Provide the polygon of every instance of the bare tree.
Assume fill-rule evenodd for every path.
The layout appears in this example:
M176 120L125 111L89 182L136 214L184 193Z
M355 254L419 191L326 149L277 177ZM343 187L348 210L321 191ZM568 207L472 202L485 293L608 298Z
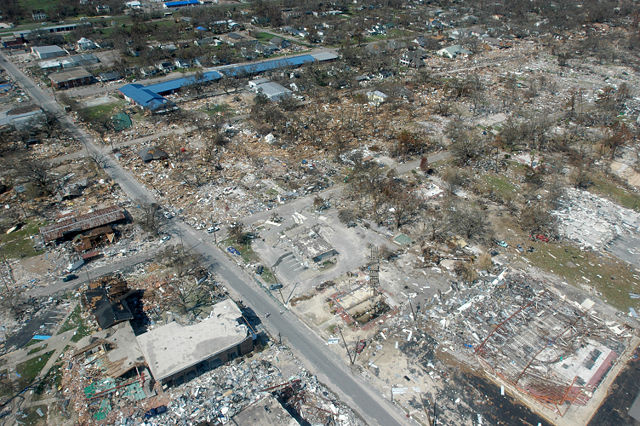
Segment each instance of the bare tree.
M146 231L156 235L158 234L161 224L160 206L156 203L149 203L141 206L142 212L142 218L141 225Z
M449 231L462 236L468 239L485 237L489 232L489 228L486 214L475 205L464 202L458 202L448 206L446 216L447 226Z
M31 184L34 191L38 194L50 195L54 192L56 184L56 180L54 176L50 171L50 167L46 162L27 157L22 159L15 165L18 176L26 180Z

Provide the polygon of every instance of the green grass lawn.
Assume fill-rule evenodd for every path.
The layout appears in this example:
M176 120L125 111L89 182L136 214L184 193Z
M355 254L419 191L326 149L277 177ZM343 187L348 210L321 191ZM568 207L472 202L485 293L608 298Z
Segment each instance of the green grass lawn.
M20 423L18 424L31 425L47 425L47 415L48 411L46 405L41 405L39 406L32 406L24 409L22 416L18 416L17 419ZM38 407L43 415L41 418L38 412Z
M45 343L44 345L40 345L29 350L28 355L30 355L38 352L42 350L46 349L47 345ZM34 340L33 338L32 340Z
M19 3L22 8L26 10L30 16L31 11L36 10L42 10L46 13L48 13L56 7L59 1L53 0L19 0Z
M35 390L35 399L41 399L46 398L51 396L47 392L50 387L56 389L60 388L62 377L62 370L61 372L62 362L56 362L38 385Z
M486 183L492 192L494 192L504 200L512 199L517 193L517 188L505 177L500 175L492 174L484 174L483 177Z
M617 184L607 177L600 174L594 174L591 178L594 184L587 190L608 199L622 206L636 211L640 211L640 195L636 194Z
M233 247L241 253L241 256L245 263L257 262L259 259L256 253L251 249L251 243L247 244L240 244L230 238L222 241L225 251L229 246ZM236 256L235 254L231 256Z
M74 309L71 314L59 330L58 334L77 328L75 335L71 339L72 342L78 342L82 338L86 336L91 334L93 331L89 324L82 318L81 313L81 307L79 303Z
M277 283L277 279L273 273L270 269L265 267L261 276L261 277L264 282L268 284L272 284Z
M255 38L258 40L262 42L266 42L270 41L273 37L276 37L276 35L271 33L265 32L261 32L257 34L256 33Z
M218 113L220 113L224 115L229 114L233 114L233 111L228 104L224 103L220 103L222 104L215 104L202 107L202 110L209 115L214 115Z
M43 368L55 351L51 351L41 355L37 356L17 365L16 367L16 371L20 376L17 380L19 390L31 384L33 381Z
M532 253L525 252L523 256L529 260L533 265L561 277L571 284L576 285L584 284L592 286L602 293L602 298L608 303L624 312L628 312L628 308L640 309L640 301L631 299L628 292L640 293L640 280L634 278L634 272L626 263L605 255L601 255L588 251L583 251L578 248L568 244L540 243L528 244L533 246L537 249Z
M36 235L39 231L40 223L30 222L17 231L13 232L10 234L0 233L0 253L8 258L17 259L27 257L31 257L43 253L33 248L34 241L30 239L30 236Z
M109 103L88 107L82 109L82 117L87 121L94 122L100 122L108 119L116 113L118 109L124 105L124 101L119 101L117 102Z

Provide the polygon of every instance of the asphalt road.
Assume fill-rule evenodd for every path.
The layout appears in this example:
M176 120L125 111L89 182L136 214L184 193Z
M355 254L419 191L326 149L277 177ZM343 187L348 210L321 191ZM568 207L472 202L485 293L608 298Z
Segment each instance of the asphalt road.
M250 306L258 315L262 315L263 322L274 335L280 334L292 350L306 363L308 368L322 380L369 423L387 426L406 424L410 422L397 408L373 390L371 386L352 374L341 360L309 329L294 315L289 313L262 289L240 268L229 260L224 253L207 241L207 235L193 229L174 217L167 226L181 236L185 245L202 254L211 264L213 272L227 283L232 290L241 296L245 305ZM156 201L150 192L116 162L114 158L108 155L105 148L96 145L91 137L68 117L52 97L37 86L32 80L6 59L5 55L0 52L0 63L43 109L61 115L61 123L85 145L88 154L101 156L104 170L123 190L136 203L147 203ZM263 315L268 312L272 314L268 319Z
M39 297L51 296L58 293L77 288L81 285L102 276L111 274L118 271L126 270L131 267L155 258L157 254L163 247L157 248L133 255L129 255L125 257L114 257L112 262L92 268L89 266L84 267L77 271L73 272L78 278L64 283L61 278L45 286L39 286L31 288L27 292L28 296Z

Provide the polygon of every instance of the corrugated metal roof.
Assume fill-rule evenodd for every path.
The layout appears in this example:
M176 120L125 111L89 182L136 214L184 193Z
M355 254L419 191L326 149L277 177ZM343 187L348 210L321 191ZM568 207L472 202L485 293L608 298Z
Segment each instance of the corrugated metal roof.
M165 98L139 84L127 84L119 89L123 95L133 100L137 104L145 108L153 110L158 108L167 102Z
M275 82L268 81L260 84L256 85L256 91L264 94L268 99L273 100L277 100L292 93L290 90Z
M174 1L166 2L163 4L167 7L173 7L180 6L193 5L200 4L198 0L182 0L178 1Z
M223 75L232 77L246 75L256 74L275 69L293 66L299 66L306 63L335 59L336 55L329 52L320 52L322 53L311 55L307 54L293 57L274 59L256 63L241 65L234 65L226 67L217 71L210 71L203 73L203 78L197 82L204 82L216 81L222 78ZM190 76L167 81L150 85L145 87L140 84L128 84L120 88L121 93L143 107L153 110L157 109L168 101L161 94L171 93L182 88L196 83L196 76Z
M338 55L332 52L331 52L325 51L327 52L321 52L310 54L318 61L325 61L334 60L338 58Z
M97 210L91 213L77 216L40 228L40 230L45 242L53 241L63 237L65 234L83 231L94 228L125 219L125 210L117 206L111 206L106 208Z
M32 51L35 53L41 54L56 53L62 53L66 55L67 51L60 47L56 45L47 45L45 46L36 46L32 47Z
M175 91L183 87L198 83L204 83L218 80L223 77L221 74L215 71L204 72L201 79L196 80L195 76L180 78L146 86L146 89L157 94L163 94Z
M275 69L293 66L298 66L306 63L315 62L316 60L312 55L302 55L294 57L276 59L250 64L233 66L219 70L224 74L228 76L238 76L255 74Z

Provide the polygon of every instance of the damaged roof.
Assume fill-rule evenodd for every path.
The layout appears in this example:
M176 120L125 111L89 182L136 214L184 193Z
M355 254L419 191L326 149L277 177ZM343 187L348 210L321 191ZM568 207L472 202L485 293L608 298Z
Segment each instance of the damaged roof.
M140 346L155 380L159 381L165 379L229 349L241 343L247 338L248 332L246 325L239 324L237 320L242 316L240 309L232 300L228 299L214 305L210 317L196 324L185 326L172 322L142 334L137 337Z
M69 218L53 224L40 228L40 232L45 242L48 242L63 238L67 235L99 227L126 219L126 211L118 206L111 206L106 208L100 209L93 212Z
M107 290L102 287L97 288L89 288L84 294L85 302L94 315L100 327L104 330L122 322L132 320L134 317L127 303L122 299L111 301L108 296Z

